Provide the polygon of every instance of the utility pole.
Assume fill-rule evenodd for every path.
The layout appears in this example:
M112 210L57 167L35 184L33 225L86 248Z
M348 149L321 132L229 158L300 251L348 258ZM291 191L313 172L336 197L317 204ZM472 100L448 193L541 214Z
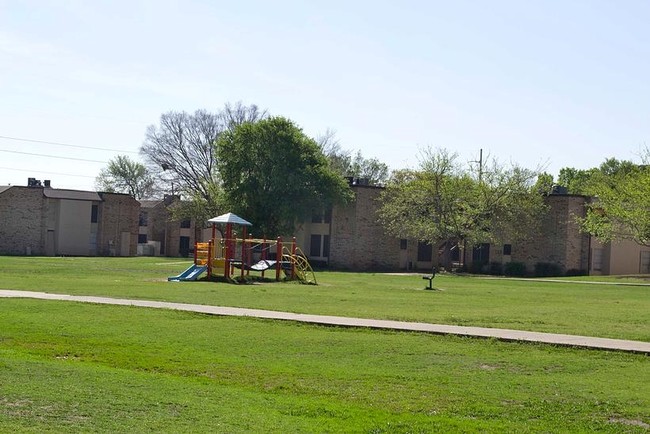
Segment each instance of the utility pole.
M479 160L470 161L470 163L478 163L479 165L479 172L478 176L479 184L483 183L482 182L483 168L483 152L482 148L480 149Z

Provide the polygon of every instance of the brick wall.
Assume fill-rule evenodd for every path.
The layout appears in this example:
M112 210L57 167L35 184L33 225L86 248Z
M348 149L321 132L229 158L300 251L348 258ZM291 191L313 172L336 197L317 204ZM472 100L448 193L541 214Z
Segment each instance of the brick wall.
M99 204L98 217L97 246L98 254L104 256L114 255L118 256L123 252L128 252L128 256L135 256L137 252L138 219L140 208L140 203L130 196L124 194L104 193L99 193L103 201ZM128 246L123 246L122 232L127 232L130 234L128 238Z
M537 262L552 263L557 264L564 272L571 269L586 270L588 263L589 235L581 233L579 225L575 218L585 216L585 205L588 199L582 196L566 195L552 195L545 198L550 210L543 216L541 234L529 242L513 244L512 253L512 261L525 263L528 271L533 271Z
M355 201L344 207L334 207L332 214L331 237L329 264L334 267L361 270L393 270L399 268L400 256L400 246L399 239L385 235L384 229L378 222L376 212L378 205L376 201L381 191L381 188L369 186L354 186Z
M45 249L44 210L45 202L41 187L29 187L13 186L0 193L0 254L7 255L23 255L27 254L38 255L45 255Z

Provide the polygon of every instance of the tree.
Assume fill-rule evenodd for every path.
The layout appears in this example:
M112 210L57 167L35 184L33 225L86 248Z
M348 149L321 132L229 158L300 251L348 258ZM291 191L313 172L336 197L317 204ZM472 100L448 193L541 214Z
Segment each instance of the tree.
M371 185L383 184L388 180L389 174L389 169L387 165L374 158L365 159L359 150L353 158L350 151L342 149L334 131L328 128L324 134L317 136L316 140L322 152L326 157L332 169L344 177L364 178L368 180Z
M559 174L558 181L559 185L565 186L570 194L591 195L596 195L596 183L603 181L603 177L615 177L617 174L629 172L635 169L636 165L632 162L627 160L618 160L615 158L607 158L598 168L584 169L577 169L569 167L562 168Z
M627 165L620 170L608 171L600 171L593 177L591 186L595 199L587 208L586 216L582 221L583 229L603 241L610 241L618 239L630 239L641 245L650 246L650 167L645 165L631 167Z
M412 238L428 241L436 246L443 243L449 245L467 242L471 244L507 239L512 241L530 236L539 225L539 217L544 209L543 196L533 187L537 172L514 166L506 168L494 161L485 165L477 177L459 163L457 154L441 149L437 150L427 149L422 152L419 170L408 170L396 172L380 197L379 219L390 234L402 238Z
M108 166L101 170L95 181L96 187L98 191L126 193L137 199L143 199L151 196L155 189L155 181L143 164L134 161L126 156L118 155L117 157L109 161Z
M368 180L371 185L376 185L385 183L389 177L389 167L375 158L364 158L359 150L351 163L347 176L352 176L358 178L364 178Z
M211 113L205 110L198 110L192 114L185 112L169 112L161 115L159 126L152 125L147 128L146 137L140 151L145 158L152 172L169 182L174 183L178 191L182 191L192 197L196 196L198 200L209 201L214 197L214 191L219 185L213 144L223 132L230 130L243 123L255 122L267 116L266 111L262 111L256 105L246 106L238 103L234 105L226 104L223 110L216 113Z
M308 137L291 121L282 117L272 117L253 123L244 123L220 136L216 144L216 154L223 187L224 201L229 210L238 214L252 222L262 235L287 234L294 230L296 222L307 217L315 210L319 210L350 198L351 193L344 179L331 170L316 141Z

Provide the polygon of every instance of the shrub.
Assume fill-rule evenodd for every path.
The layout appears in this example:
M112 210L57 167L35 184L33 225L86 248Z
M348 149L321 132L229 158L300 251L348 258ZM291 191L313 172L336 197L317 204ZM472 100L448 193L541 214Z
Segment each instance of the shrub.
M526 267L524 263L520 262L510 262L505 264L504 269L504 274L507 276L517 276L521 277L526 275Z
M494 275L503 275L503 267L502 263L498 262L491 262L489 265L489 274Z
M562 268L556 263L539 262L535 264L535 275L539 277L546 277L561 276L563 275Z
M574 276L583 276L588 275L588 272L586 270L574 269L570 269L566 271L565 276L569 276L567 277Z

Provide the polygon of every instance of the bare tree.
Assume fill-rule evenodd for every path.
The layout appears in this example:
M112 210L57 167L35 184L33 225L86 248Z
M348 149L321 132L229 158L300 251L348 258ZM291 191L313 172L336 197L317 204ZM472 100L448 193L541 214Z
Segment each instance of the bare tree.
M246 122L255 122L268 116L266 110L260 110L256 105L246 106L239 102L233 105L227 103L221 112L213 113L203 110L198 110L193 113L171 111L161 116L159 125L152 125L147 128L145 141L140 150L151 171L167 182L171 182L178 190L209 201L219 185L214 147L214 143L222 133Z

